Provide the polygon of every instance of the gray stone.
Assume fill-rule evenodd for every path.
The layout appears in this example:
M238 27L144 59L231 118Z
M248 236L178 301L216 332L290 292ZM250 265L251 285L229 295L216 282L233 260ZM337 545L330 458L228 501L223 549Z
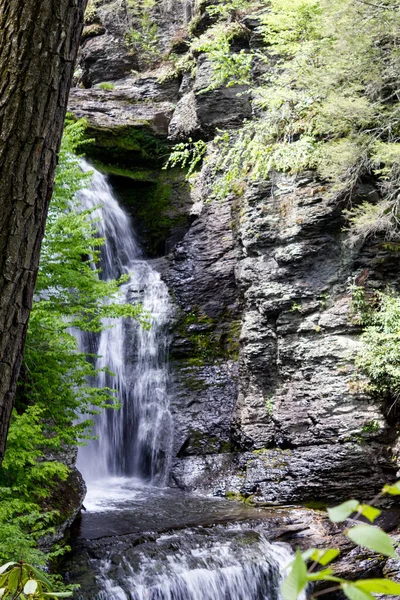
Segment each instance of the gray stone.
M69 102L69 109L77 118L86 118L91 126L97 129L115 129L126 126L139 128L148 127L156 134L166 136L168 131L169 123L175 107L174 101L178 92L178 83L173 81L161 86L154 77L142 79L125 79L116 83L113 90L105 90L98 88L83 89L75 88L71 90Z
M201 125L197 113L197 105L195 93L193 91L184 95L178 102L169 126L169 138L174 141L185 139L200 133L201 129Z

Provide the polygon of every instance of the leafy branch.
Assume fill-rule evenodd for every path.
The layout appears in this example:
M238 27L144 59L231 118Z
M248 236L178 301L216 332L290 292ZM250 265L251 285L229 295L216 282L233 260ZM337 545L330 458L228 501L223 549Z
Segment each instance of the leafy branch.
M308 585L317 582L326 582L334 584L326 589L311 594L310 598L316 598L330 592L342 591L349 600L375 600L372 594L393 595L400 595L400 584L390 579L384 578L365 579L354 581L349 581L336 576L333 569L327 566L339 556L340 552L337 548L322 549L312 548L304 552L297 550L295 559L289 566L289 572L282 584L281 591L285 600L297 600L302 593L306 590ZM382 511L372 505L384 495L400 495L400 480L392 485L385 485L381 492L374 498L371 504L364 504L356 500L350 500L328 510L329 519L334 523L349 521L353 524L343 533L356 544L379 554L392 558L397 558L394 542L383 530L372 524L354 524L361 516L373 523ZM311 562L311 566L306 566Z

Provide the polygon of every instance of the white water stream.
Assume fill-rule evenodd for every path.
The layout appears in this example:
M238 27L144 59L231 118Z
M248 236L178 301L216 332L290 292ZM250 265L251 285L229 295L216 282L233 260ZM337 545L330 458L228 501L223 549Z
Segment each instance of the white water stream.
M172 435L172 429L167 388L168 371L167 364L167 349L168 339L165 329L170 317L171 307L168 291L160 276L143 257L128 217L117 201L105 176L94 170L91 187L79 193L84 210L99 207L91 214L100 236L106 240L101 252L101 277L107 280L118 278L122 275L129 275L129 281L121 286L120 303L139 302L151 316L151 328L146 330L131 319L109 319L105 321L106 328L102 331L92 352L97 355L96 368L100 370L107 367L114 375L104 372L99 373L93 385L113 388L121 405L119 410L105 410L95 420L94 434L99 438L79 450L78 466L88 484L89 495L95 483L117 477L131 477L163 484L167 473ZM80 343L84 345L89 342L82 333ZM83 170L91 170L90 165L82 161Z
M253 531L247 532L237 526L221 529L213 535L204 535L201 541L196 531L192 530L160 536L158 543L159 549L155 559L153 551L138 552L134 560L124 560L117 575L111 560L104 560L100 567L104 590L97 595L97 600L282 600L279 589L283 570L291 558L291 551L284 545L269 543L262 534L255 536Z

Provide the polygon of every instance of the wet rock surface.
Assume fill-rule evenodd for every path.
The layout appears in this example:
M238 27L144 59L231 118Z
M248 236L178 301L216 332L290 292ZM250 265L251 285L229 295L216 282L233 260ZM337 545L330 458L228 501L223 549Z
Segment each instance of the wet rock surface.
M289 560L288 548L333 547L340 549L340 557L332 564L335 574L351 580L357 577L381 577L385 572L397 576L399 561L392 559L386 561L367 551L353 546L343 534L344 525L332 525L324 511L307 509L296 506L276 509L257 509L242 503L185 494L179 491L129 487L133 484L122 483L122 489L130 492L124 500L118 493L115 499L103 497L104 504L99 499L104 491L97 490L95 503L76 525L72 554L63 560L63 569L70 581L81 585L77 598L101 598L101 592L117 598L123 597L123 592L140 596L142 590L155 595L158 584L163 598L170 586L180 585L194 577L205 595L209 581L214 582L212 597L220 590L217 574L227 569L228 579L235 588L234 597L241 598L242 570L251 569L247 591L242 598L253 598L252 591L261 571L264 575L259 582L263 591L276 584L278 573L270 568L277 564L282 568ZM381 519L378 525L395 535L398 511L389 511Z
M345 230L344 209L348 201L336 195L310 171L296 178L274 175L268 183L250 183L242 195L222 201L209 201L212 184L206 165L193 190L185 189L180 195L174 191L168 200L182 217L182 225L174 221L169 234L164 231L166 256L157 265L175 300L176 317L171 326L171 405L175 425L172 482L189 490L197 489L217 494L238 493L260 502L279 503L346 499L355 492L367 500L374 489L396 476L394 424L388 419L381 399L366 395L362 380L354 369L354 357L360 348L359 329L351 320L349 284L367 279L372 289L398 282L397 261L387 254L380 240L351 239ZM86 116L102 150L102 158L117 163L130 159L133 166L150 164L159 168L172 140L186 140L192 136L211 140L217 128L235 128L252 115L245 88L209 90L211 71L204 54L197 56L197 73L163 80L155 72L131 74L124 70L132 56L121 53L121 68L111 61L101 75L103 51L109 44L107 35L121 39L121 27L107 15L113 10L113 2L101 1L97 36L92 32L82 46L83 71L91 85L106 80L114 81L114 90L97 88L72 90L70 107L76 116ZM157 15L166 14L164 25L159 21L163 48L177 42L178 28L185 29L193 7L192 4L161 3ZM359 185L351 202L356 204L377 196L371 182ZM250 18L251 45L257 46L257 18ZM144 147L138 131L151 137L146 156L133 148ZM84 53L90 43L97 60L91 62ZM178 38L184 41L185 31L180 31Z
M232 493L244 495L255 502L280 503L346 499L356 492L365 498L395 476L396 468L390 446L395 437L391 424L387 421L381 401L363 392L362 380L354 368L354 357L360 349L359 330L352 320L348 286L364 273L364 266L368 263L368 276L377 288L394 276L391 258L384 256L378 244L364 247L343 234L342 202L313 180L311 175L300 180L282 177L273 184L251 186L239 201L232 201L229 236L233 233L234 243L229 255L222 254L223 244L207 243L205 253L196 250L196 229L207 218L207 227L219 234L220 219L216 222L210 205L194 224L176 253L182 260L173 267L185 289L179 296L179 283L169 280L182 305L190 306L191 295L198 288L199 306L207 311L210 301L196 270L203 259L218 266L218 277L207 271L213 280L206 289L213 288L212 301L223 303L225 289L231 290L231 304L236 296L241 313L241 325L237 399L230 424L231 447L234 453L203 457L201 449L174 462L173 482L187 489L199 489L222 495ZM214 413L204 405L203 420L211 424ZM358 189L358 201L372 190L368 187ZM224 288L223 283L228 274L234 275L230 287ZM215 263L209 253L220 258Z

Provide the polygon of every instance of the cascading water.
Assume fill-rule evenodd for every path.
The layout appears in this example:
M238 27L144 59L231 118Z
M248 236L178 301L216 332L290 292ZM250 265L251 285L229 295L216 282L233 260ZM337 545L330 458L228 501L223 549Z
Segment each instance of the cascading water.
M151 328L147 330L131 319L111 319L103 324L107 327L95 338L76 331L81 347L98 357L96 365L99 372L94 385L113 388L121 406L120 410L106 410L95 419L95 432L98 438L79 450L78 465L88 485L88 495L85 501L87 512L83 515L72 556L66 570L71 582L83 585L77 597L87 600L282 600L279 588L284 566L291 558L290 548L279 544L270 544L264 536L269 516L262 511L224 500L196 496L165 487L172 442L172 425L167 392L168 375L167 364L168 337L166 331L172 311L168 291L160 276L142 256L128 217L119 205L105 177L95 170L91 187L80 192L83 209L93 209L92 218L105 242L101 252L101 277L107 280L126 275L130 278L121 286L120 303L139 302L150 315ZM82 162L83 170L93 170L86 162Z
M123 560L116 570L112 560L102 560L100 566L100 579L103 583L103 590L96 596L96 600L281 600L279 588L284 567L288 565L292 556L289 548L285 545L269 543L261 533L246 529L241 529L238 525L231 527L220 527L213 531L201 530L190 530L160 536L157 541L157 553L152 544L130 553L129 560Z
M96 367L99 371L95 386L113 388L122 407L118 410L106 410L96 418L94 434L99 437L80 450L78 458L78 466L87 482L104 479L113 476L135 477L160 483L164 481L168 467L169 450L171 442L171 420L168 408L167 379L167 337L165 330L171 311L170 301L167 288L158 274L143 257L128 217L118 203L105 177L94 169L91 186L79 193L83 208L90 209L97 207L92 216L101 237L106 241L101 250L101 277L107 280L118 278L123 275L129 275L129 280L121 286L120 303L139 302L150 316L151 328L146 330L133 320L115 319L105 320L105 328L100 334L96 348L90 348L97 356ZM93 170L89 164L82 160L83 171ZM106 367L113 375L104 370Z

